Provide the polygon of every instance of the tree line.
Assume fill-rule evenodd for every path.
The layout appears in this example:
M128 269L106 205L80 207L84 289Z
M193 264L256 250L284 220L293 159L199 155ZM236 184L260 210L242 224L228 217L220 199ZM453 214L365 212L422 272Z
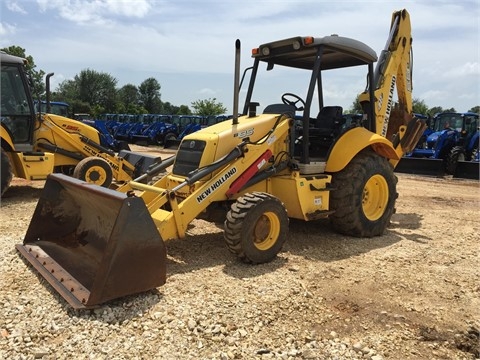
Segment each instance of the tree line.
M118 88L116 78L105 72L99 72L88 68L83 70L72 79L61 82L55 90L51 92L51 101L60 101L68 103L72 113L88 113L95 117L104 113L153 114L190 115L194 114L204 116L225 114L227 108L221 103L217 102L216 98L198 100L191 103L192 109L186 105L175 105L161 100L161 85L155 78L151 77L144 80L139 86L128 84ZM45 99L45 85L44 81L45 71L36 69L36 65L32 56L26 56L25 50L19 46L12 46L1 49L9 54L28 59L27 71L31 74L33 85L34 96L40 99ZM444 108L437 106L429 108L422 99L413 98L413 113L433 116L437 113L446 112L458 112L453 108ZM358 96L346 113L361 113L362 109ZM480 114L480 106L476 105L468 111Z
M451 112L455 113L460 112L465 112L463 111L458 111L454 108L444 108L440 106L437 106L429 108L422 99L414 98L412 100L412 112L416 114L421 114L427 116L433 116L436 114L446 112ZM357 96L351 107L347 112L353 114L363 112L362 107L359 100L359 96ZM471 112L479 114L480 112L480 106L477 105L466 111Z
M146 79L138 86L130 83L118 88L117 79L108 73L96 71L88 68L81 71L71 79L62 81L50 95L50 101L59 101L68 103L71 114L78 113L88 113L95 118L104 113L148 114L190 115L194 114L204 116L225 114L227 108L221 103L217 102L216 98L198 100L191 103L192 110L188 105L176 105L161 100L161 86L157 79L151 77ZM28 63L26 68L32 79L33 84L32 89L35 98L45 99L46 88L44 79L46 72L42 70L37 70L33 57L26 55L25 50L19 46L11 46L0 50L10 54L27 59Z

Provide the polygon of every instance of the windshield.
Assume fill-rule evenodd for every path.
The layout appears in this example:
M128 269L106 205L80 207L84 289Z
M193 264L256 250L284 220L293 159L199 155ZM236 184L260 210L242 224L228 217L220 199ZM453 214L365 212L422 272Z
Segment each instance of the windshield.
M453 114L449 113L451 114L441 114L437 116L437 119L435 123L435 131L441 131L445 129L450 129L458 131L462 131L463 118L461 114Z
M64 103L52 102L50 102L50 111L48 111L52 114L68 117L68 104ZM41 112L46 113L47 111L47 105L44 101L41 104Z
M12 137L14 142L27 142L30 137L30 132L32 121L31 114L33 113L30 108L26 91L29 86L24 82L18 66L13 66L10 64L2 64L1 69L1 106L0 115L1 121L8 129Z
M289 68L277 64L272 71L266 71L266 64L260 63L252 95L251 101L258 102L259 106L257 112L262 113L267 106L274 104L283 104L282 95L288 93L296 95L306 102L312 73L310 70ZM322 94L319 95L316 84L313 93L309 116L315 119L323 106L341 106L345 112L352 107L358 95L365 87L365 75L367 71L366 66L356 66L358 67L327 70L322 72ZM304 115L302 110L297 110L295 115L300 118ZM240 96L245 96L245 88L241 91ZM287 96L287 100L297 101L294 98ZM296 105L300 107L304 105L299 101Z

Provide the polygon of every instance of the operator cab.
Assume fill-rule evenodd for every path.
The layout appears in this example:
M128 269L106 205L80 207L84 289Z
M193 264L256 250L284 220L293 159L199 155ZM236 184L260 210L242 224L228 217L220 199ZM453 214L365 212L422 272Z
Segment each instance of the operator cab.
M365 66L368 68L368 82L373 84L374 74L373 63L378 59L375 51L365 44L356 40L335 35L318 38L310 37L295 37L264 44L252 50L254 61L249 87L246 95L243 114L248 114L251 104L255 104L252 99L254 90L261 86L256 84L257 78L262 79L258 75L260 63L266 63L267 72L277 67L286 68L290 72L305 74L309 77L308 86L305 99L294 93L284 93L281 97L281 103L272 104L265 107L263 113L278 114L288 114L294 121L295 125L291 129L291 156L298 162L301 169L320 161L325 162L333 145L340 135L352 127L359 125L358 116L352 117L346 117L341 106L324 104L324 80L330 78L330 74L324 76L325 72L337 69ZM369 106L364 111L362 125L375 133L375 115L373 107ZM373 103L373 89L367 89L371 103ZM269 83L270 89L276 87ZM361 74L366 74L364 69Z
M23 151L32 151L32 143L34 119L34 111L33 102L30 95L28 81L22 68L26 60L7 54L4 52L0 52L1 74L1 98L0 119L1 125L9 135L18 150Z

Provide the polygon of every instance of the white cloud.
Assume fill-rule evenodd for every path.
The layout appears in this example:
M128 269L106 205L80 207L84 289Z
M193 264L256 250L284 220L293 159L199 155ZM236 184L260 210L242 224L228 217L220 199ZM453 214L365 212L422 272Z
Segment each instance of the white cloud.
M455 78L461 76L476 76L480 75L480 63L476 62L472 63L473 62L467 62L460 66L451 69L445 73L445 77Z
M203 96L212 96L216 94L217 92L215 90L208 88L203 88L199 90L198 93Z
M150 11L152 7L151 1L145 0L134 0L136 1L128 0L104 0L103 3L102 9L105 14L110 14L119 15L127 17L134 17L141 18L147 15Z
M9 35L14 34L16 29L15 26L7 23L0 23L0 36L5 37L6 37ZM4 42L2 41L1 41L2 43Z
M13 12L23 14L27 14L27 13L24 8L20 6L20 4L16 1L7 1L6 6L7 4L7 9Z
M42 12L46 12L47 10L58 11L59 16L71 22L83 24L110 24L116 21L117 16L128 18L141 18L147 15L151 9L151 1L145 0L88 0L78 0L74 1L64 0L37 0L39 7Z

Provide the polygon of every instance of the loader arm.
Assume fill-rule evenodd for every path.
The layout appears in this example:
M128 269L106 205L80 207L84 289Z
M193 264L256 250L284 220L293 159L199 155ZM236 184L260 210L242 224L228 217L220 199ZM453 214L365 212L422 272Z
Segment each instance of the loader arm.
M51 114L42 115L39 128L36 132L36 146L42 150L46 150L57 154L56 165L76 163L84 157L96 156L105 159L113 170L114 178L118 181L127 181L132 179L135 170L134 166L124 159L116 156L114 152L101 146L98 131L92 127L78 122L78 121Z
M411 24L409 13L405 10L393 12L389 36L375 68L373 88L374 92L375 104L369 104L369 88L360 95L359 100L367 114L370 107L374 106L375 120L375 132L391 141L399 158L407 152L412 150L426 127L425 121L414 119L412 108L412 73L413 69ZM395 87L397 91L398 103L394 104ZM392 158L391 163L395 166L399 161Z
M269 163L266 159L275 143L285 141L290 127L290 120L282 120L278 126L261 141L254 144L245 142L236 147L227 155L212 165L212 171L208 171L209 167L206 167L205 172L199 172L195 173L181 184L172 189L161 188L167 182L165 178L152 186L130 181L128 185L135 190L143 190L142 197L163 240L166 240L185 237L185 232L188 225L213 202L226 201L240 190L244 190L243 186L256 174L261 170L266 168ZM175 193L183 187L194 185L194 190L187 198L179 200ZM201 179L214 172L214 176L206 181ZM164 209L168 203L168 210Z

